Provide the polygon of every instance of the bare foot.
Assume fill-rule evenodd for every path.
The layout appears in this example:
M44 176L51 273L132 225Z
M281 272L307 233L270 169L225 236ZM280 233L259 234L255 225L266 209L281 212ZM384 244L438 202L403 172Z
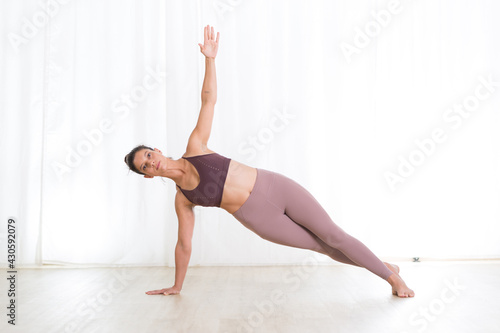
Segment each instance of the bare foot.
M384 264L394 273L386 280L391 284L392 288L392 292L394 296L395 295L399 297L414 297L415 294L414 291L407 287L405 283L399 275L399 271L400 271L399 267L397 265L393 265L389 263L384 262Z

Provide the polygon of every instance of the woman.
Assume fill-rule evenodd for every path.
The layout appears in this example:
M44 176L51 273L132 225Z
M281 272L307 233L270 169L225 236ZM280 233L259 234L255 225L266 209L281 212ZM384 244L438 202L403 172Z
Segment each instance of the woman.
M204 29L204 44L198 44L205 59L206 71L201 94L202 104L197 124L189 138L186 151L181 159L175 160L163 156L160 150L140 145L135 148L125 157L125 161L131 170L142 175L146 178L163 177L172 179L177 185L175 207L179 225L178 240L175 250L175 282L172 287L145 292L150 295L160 294L169 295L180 293L189 263L194 223L193 206L198 205L219 207L226 210L245 226L264 239L283 245L312 250L329 256L337 261L365 268L387 281L392 287L393 294L402 297L414 297L414 292L408 288L399 275L398 266L382 262L362 243L346 233L332 221L326 212L308 191L292 180L282 175L265 170L253 168L217 154L207 147L211 129L217 95L215 63L219 40L219 32L215 40L214 28L207 25Z

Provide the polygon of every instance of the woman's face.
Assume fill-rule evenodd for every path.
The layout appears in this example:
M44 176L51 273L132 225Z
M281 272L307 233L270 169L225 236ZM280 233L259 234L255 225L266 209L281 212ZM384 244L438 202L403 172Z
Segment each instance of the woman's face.
M144 149L137 151L134 160L134 164L136 168L145 174L145 178L152 178L155 176L161 176L167 165L166 161L166 157L162 155L161 151L154 147L154 150Z

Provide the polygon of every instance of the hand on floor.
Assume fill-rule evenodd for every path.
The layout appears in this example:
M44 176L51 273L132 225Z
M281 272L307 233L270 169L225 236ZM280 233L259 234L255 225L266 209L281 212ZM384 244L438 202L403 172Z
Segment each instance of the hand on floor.
M151 295L157 295L161 294L166 295L175 295L180 293L180 289L179 289L175 287L170 287L172 288L166 288L158 290L147 291L146 294Z

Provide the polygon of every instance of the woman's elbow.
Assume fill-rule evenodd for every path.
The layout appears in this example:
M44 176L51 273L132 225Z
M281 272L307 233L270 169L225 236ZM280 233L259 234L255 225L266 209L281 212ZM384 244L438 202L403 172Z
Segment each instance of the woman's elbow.
M208 99L202 99L202 106L205 105L210 105L214 106L216 103L216 98L212 98Z
M191 242L179 240L176 246L177 250L187 253L190 253L191 251Z
M201 99L202 101L202 105L207 104L212 104L212 105L216 104L217 98L217 96L213 94L207 93L204 92Z

